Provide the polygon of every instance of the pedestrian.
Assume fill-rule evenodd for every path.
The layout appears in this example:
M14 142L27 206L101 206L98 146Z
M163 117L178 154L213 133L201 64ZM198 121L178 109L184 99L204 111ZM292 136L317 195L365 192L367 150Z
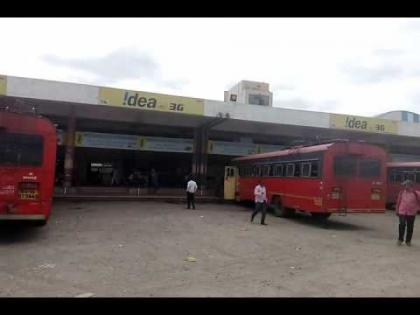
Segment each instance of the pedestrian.
M409 180L405 180L402 184L403 188L400 192L397 199L396 208L396 213L399 218L399 235L397 243L399 245L403 244L406 227L407 231L405 241L407 246L411 246L411 241L413 233L414 223L417 212L420 208L420 196L418 191L414 190L414 185L413 181Z
M255 202L255 209L251 217L251 222L252 224L254 218L258 212L262 213L261 221L261 225L267 225L265 222L267 197L266 194L266 189L262 181L262 179L259 179L258 184L255 188L254 190Z
M192 205L192 209L196 210L195 205L195 194L198 188L197 184L194 180L193 177L190 177L188 182L186 191L187 193L187 209L190 209L191 204Z

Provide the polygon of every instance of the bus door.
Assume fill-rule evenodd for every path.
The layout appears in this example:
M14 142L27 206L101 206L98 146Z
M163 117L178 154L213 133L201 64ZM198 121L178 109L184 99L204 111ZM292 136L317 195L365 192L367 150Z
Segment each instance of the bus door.
M224 199L227 200L234 200L235 198L237 179L238 181L238 168L236 167L230 166L226 166L225 168L224 183Z

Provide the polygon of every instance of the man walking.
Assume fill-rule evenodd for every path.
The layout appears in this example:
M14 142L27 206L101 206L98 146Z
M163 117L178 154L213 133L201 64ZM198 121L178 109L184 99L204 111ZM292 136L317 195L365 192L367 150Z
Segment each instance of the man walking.
M255 209L251 217L251 223L252 223L255 216L258 212L262 212L261 223L263 225L268 225L265 223L266 209L267 198L266 193L266 189L261 179L260 179L257 186L256 186L254 190L255 202Z
M399 217L399 236L397 244L399 245L403 244L405 231L407 226L407 231L405 241L407 246L411 246L411 241L413 233L414 226L414 222L416 217L417 212L420 208L420 197L418 192L413 188L414 184L411 180L405 180L402 184L404 187L400 192L398 196L396 207L396 213Z
M191 176L187 184L187 190L186 188L187 196L187 209L190 209L191 204L193 209L195 210L195 199L194 201L195 193L198 188L197 184L193 179Z

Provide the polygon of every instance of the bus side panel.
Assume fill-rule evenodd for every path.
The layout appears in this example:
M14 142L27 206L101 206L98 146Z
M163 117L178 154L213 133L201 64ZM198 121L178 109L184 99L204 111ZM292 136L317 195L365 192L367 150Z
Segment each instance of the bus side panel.
M257 178L253 177L240 177L239 180L239 196L241 201L253 201L254 199L254 189L258 182Z
M280 196L282 204L286 207L293 208L301 211L318 212L322 211L322 196L320 180L319 179L287 178L262 177L262 179L267 191L267 197L270 204L274 196ZM254 201L254 189L257 184L260 177L240 177L240 190L239 192L241 200L248 201Z
M284 178L269 178L263 179L271 201L273 195L280 196L282 204L287 208L292 208L300 211L311 212L318 212L322 210L322 194L320 180L315 178L311 179L303 178Z

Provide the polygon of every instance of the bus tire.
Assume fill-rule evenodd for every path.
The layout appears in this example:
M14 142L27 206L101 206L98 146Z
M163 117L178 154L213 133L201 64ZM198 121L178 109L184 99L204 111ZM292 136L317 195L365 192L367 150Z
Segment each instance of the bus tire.
M290 209L285 208L282 203L279 197L274 197L272 202L271 207L275 216L284 218L289 217L293 214L294 211Z
M318 212L311 212L312 217L319 220L327 220L331 215L331 213L326 213L322 212L324 213Z

